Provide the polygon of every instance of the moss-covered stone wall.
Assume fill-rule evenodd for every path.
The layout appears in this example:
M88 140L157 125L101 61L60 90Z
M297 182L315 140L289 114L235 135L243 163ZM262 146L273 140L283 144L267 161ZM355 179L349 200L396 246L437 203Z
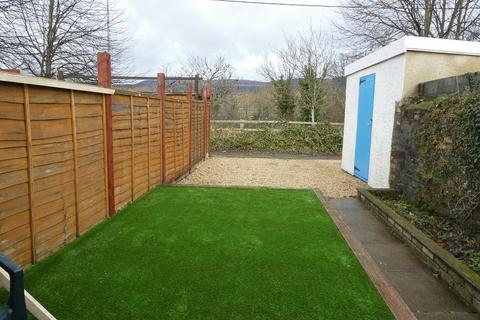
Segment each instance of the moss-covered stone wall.
M466 92L461 94L441 96L431 100L420 98L410 99L397 107L392 146L391 171L391 186L402 193L419 207L426 210L440 214L452 216L462 221L480 217L480 95L474 92Z

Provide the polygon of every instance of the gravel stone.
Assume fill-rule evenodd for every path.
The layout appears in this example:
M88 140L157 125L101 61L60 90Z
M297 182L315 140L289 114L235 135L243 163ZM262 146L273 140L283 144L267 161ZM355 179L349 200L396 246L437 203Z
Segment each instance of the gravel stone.
M177 183L188 185L257 187L290 188L300 188L319 189L327 197L334 198L351 197L356 196L358 187L365 187L364 183L343 171L340 166L341 160L305 159L276 159L264 158L211 156L208 160L199 164L192 173Z

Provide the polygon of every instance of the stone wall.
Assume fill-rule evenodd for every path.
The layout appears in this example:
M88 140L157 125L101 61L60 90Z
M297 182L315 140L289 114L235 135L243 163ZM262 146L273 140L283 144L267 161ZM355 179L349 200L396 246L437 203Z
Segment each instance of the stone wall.
M418 166L416 158L417 152L416 147L413 142L413 132L421 123L431 101L438 96L452 94L460 94L474 90L480 89L480 73L469 73L461 75L440 79L423 83L418 86L418 97L406 99L396 106L392 142L390 165L390 186L394 189L403 192L408 199L413 200L415 190L419 190L420 183L414 171ZM438 209L443 212L443 207Z
M403 192L408 199L413 199L414 195L414 190L418 190L418 185L420 182L414 172L417 165L416 157L417 151L412 138L412 134L414 130L419 124L426 110L425 103L404 102L396 106L395 118L392 141L391 161L390 180L390 185L393 189L398 190Z

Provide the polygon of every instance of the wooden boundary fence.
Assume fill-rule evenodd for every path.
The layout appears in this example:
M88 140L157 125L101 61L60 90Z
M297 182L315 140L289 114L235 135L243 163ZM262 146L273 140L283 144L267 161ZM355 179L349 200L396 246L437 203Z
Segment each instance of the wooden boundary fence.
M209 151L210 109L210 88L205 89L202 100L194 100L191 84L184 95L169 97L165 94L165 74L158 74L158 95L149 95L111 89L110 58L107 53L100 53L98 57L99 87L4 73L0 73L0 250L23 266L27 266L43 258L71 241L133 201L158 184L172 182L190 171L194 165L206 157Z

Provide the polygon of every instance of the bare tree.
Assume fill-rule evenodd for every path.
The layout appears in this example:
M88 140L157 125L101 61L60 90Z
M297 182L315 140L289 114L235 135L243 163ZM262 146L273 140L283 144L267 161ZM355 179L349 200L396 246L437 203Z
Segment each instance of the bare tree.
M333 69L335 56L331 37L327 36L319 30L315 29L311 26L307 33L299 33L297 38L299 51L298 61L297 65L301 66L300 73L299 89L300 101L300 106L303 112L303 120L308 121L315 122L320 114L326 92L325 81L331 73ZM306 110L310 111L308 116Z
M274 89L272 93L281 118L285 120L292 120L295 108L295 103L293 83L293 79L298 76L299 68L297 64L299 60L299 51L295 37L285 37L285 46L280 48L275 49L271 55L265 59L265 63L260 68L259 73L261 74L272 83Z
M9 58L8 54L8 50L12 45L11 37L9 37L8 30L6 22L6 18L7 14L11 14L12 10L16 10L21 0L0 0L0 35L4 35L0 37L0 66L8 66Z
M213 57L190 55L187 58L184 64L181 68L181 73L190 76L198 75L203 79L204 85L207 81L212 83L212 102L214 117L219 114L226 114L235 115L237 104L233 96L233 79L234 69L226 57L221 55Z
M107 6L108 2L104 0L12 0L10 6L0 14L0 41L2 57L0 62L4 67L25 69L33 75L50 78L54 77L58 70L72 74L94 74L96 70L96 52L110 49L114 65L120 63L121 57L125 55L124 21L122 12Z
M12 6L15 1L16 0L0 0L0 12L2 12L6 10Z
M298 75L299 68L298 64L300 55L298 43L296 37L285 37L285 46L281 48L278 48L273 51L273 55L265 59L265 63L261 67L259 71L265 78L271 81L275 81L281 79L292 79Z
M228 80L232 78L234 70L232 65L230 64L225 56L220 55L213 58L202 56L191 55L187 57L185 64L181 67L183 73L191 76L198 75L207 81Z
M337 29L342 33L348 46L355 51L358 55L362 55L375 49L386 45L392 41L406 35L476 41L480 39L480 0L353 0L346 0L344 3L345 7L341 11L344 20L336 24Z
M267 60L261 69L261 73L273 83L275 90L275 95L282 113L287 113L284 111L292 107L293 100L289 98L293 91L293 79L299 78L298 86L299 100L302 116L306 120L315 122L320 110L325 93L325 80L332 74L335 57L332 39L320 30L314 28L311 25L308 30L297 32L293 37L286 37L284 48L276 49L272 58Z

